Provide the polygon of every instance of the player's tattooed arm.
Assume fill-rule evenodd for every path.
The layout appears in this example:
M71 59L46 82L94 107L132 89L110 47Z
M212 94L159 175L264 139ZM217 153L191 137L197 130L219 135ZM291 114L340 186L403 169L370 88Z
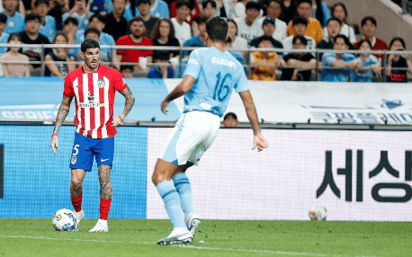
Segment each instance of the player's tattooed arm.
M63 95L63 99L61 103L58 111L56 120L55 125L54 133L58 133L61 126L65 120L68 114L70 109L70 105L73 98L74 97L67 97Z
M111 167L110 165L100 165L98 166L99 174L99 180L101 188L100 191L101 198L106 199L112 199L113 189L110 179L110 175Z
M121 113L117 116L115 118L112 123L112 126L115 127L119 126L123 124L126 117L128 115L132 108L135 102L135 98L129 87L126 87L123 91L119 92L125 97L125 107L122 113Z

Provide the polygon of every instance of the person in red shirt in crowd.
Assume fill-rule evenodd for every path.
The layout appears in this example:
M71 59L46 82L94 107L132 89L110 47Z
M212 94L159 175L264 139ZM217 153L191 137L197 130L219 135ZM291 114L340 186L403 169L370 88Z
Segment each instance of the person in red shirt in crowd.
M362 19L361 24L361 28L363 36L354 44L354 49L359 49L359 41L363 39L368 39L372 44L372 50L387 50L389 49L387 43L383 40L376 37L375 34L377 27L377 23L375 18L371 16L367 16ZM375 55L378 59L382 60L383 56L382 54L375 54Z
M186 20L186 22L191 26L194 19L199 17L201 13L201 11L198 5L195 0L187 0L185 1L189 2L190 8L191 11L190 11L189 15ZM176 17L177 15L177 9L176 7L177 1L175 1L170 4L170 18Z
M140 17L133 17L129 22L129 27L131 34L123 36L117 39L116 45L121 46L153 46L152 40L148 38L143 36L146 30L144 23L144 20ZM125 63L133 63L134 67L134 71L139 71L148 72L149 68L150 67L146 67L146 63L148 64L152 63L153 50L127 49L118 49L117 52L120 62Z

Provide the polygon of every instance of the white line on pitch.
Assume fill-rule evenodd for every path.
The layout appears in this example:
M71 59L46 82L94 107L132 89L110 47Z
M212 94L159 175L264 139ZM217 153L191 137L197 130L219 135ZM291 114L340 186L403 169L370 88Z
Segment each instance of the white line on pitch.
M348 255L334 255L322 254L299 252L294 252L276 251L264 250L242 249L225 248L211 247L205 247L189 245L174 245L172 246L183 248L199 250L223 251L238 252L260 253L275 254L291 255L308 256L326 256L341 257L345 257ZM9 238L32 239L44 240L67 241L89 242L104 243L116 243L147 244L155 244L155 242L133 241L129 242L123 241L96 240L90 239L84 239L62 238L38 237L26 236L0 235L0 238ZM365 256L357 255L353 257L376 257L374 256Z

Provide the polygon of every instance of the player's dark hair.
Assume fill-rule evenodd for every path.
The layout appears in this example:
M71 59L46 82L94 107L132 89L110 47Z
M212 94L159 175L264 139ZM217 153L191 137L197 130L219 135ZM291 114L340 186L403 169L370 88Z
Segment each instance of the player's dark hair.
M151 39L153 40L158 39L160 38L160 34L159 29L161 22L165 22L169 24L170 29L169 34L169 39L174 38L175 36L174 26L173 25L169 18L163 18L159 20L158 20L154 26L151 33Z
M346 6L343 2L338 2L334 4L331 8L331 13L332 17L335 11L335 8L339 6L343 8L341 9L343 9L345 13L345 17L343 21L344 22L346 23L347 15L348 17L348 12Z
M404 39L400 37L395 37L390 41L389 48L390 49L392 45L393 45L395 41L399 41L402 45L404 49L406 49L406 45ZM360 44L359 45L360 47Z
M294 17L292 21L292 26L300 24L306 25L306 26L308 25L308 21L305 17L299 16L295 17Z
M202 5L203 9L207 7L208 4L211 4L212 7L216 9L217 7L216 2L211 0L207 0L203 2L202 1Z
M327 22L327 26L331 21L335 21L338 22L341 27L342 25L342 21L339 19L335 17L331 17Z
M3 24L7 23L7 17L4 13L0 13L0 23L4 23Z
M301 40L300 41L303 45L307 45L307 39L302 35L296 35L293 37L292 44L295 44L297 40Z
M369 21L374 25L377 26L377 22L375 18L372 16L367 16L363 18L361 22L361 26L364 26L368 20Z
M223 19L219 17L214 17L209 19L206 23L206 30L211 41L218 41L225 42L227 35L228 30L228 26L227 22Z
M338 39L340 38L344 40L345 44L350 47L351 45L351 44L347 36L340 34L336 36L333 41L334 43L335 44L337 40Z
M25 23L30 22L28 21L39 20L37 21L41 22L41 18L40 15L32 13L28 14L27 14L25 18Z
M93 33L97 34L100 39L101 32L97 29L95 28L88 28L84 33L84 35L85 39L87 35L91 33Z
M49 6L49 0L37 0L34 2L34 6L37 7L41 4L47 4L45 5Z
M106 24L106 16L101 15L103 14L97 13L93 15L92 15L89 20L89 24L90 23L92 22L94 18L96 18L103 23Z
M92 39L87 39L83 41L81 45L81 52L85 53L87 49L94 48L99 48L100 50L100 46L98 42Z
M143 18L139 16L137 16L133 17L131 20L130 19L128 23L129 29L131 25L135 22L142 22L144 25L144 21Z
M225 120L230 117L231 117L237 120L237 115L236 114L232 112L227 112L229 113L225 114L224 119Z
M78 20L76 18L72 17L68 17L64 22L63 26L68 25L70 23L74 24L74 25L78 26Z

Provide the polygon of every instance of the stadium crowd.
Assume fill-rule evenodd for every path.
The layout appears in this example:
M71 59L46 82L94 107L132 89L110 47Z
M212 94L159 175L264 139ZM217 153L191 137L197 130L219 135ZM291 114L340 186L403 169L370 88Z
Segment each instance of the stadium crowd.
M379 50L404 51L406 47L404 40L396 36L388 43L375 36L378 24L375 18L371 16L364 17L359 26L361 34L356 35L354 28L347 23L348 12L343 1L329 7L321 0L200 0L22 0L0 0L0 43L8 43L10 47L0 47L0 76L64 76L82 63L78 47L68 48L44 48L31 46L37 44L50 44L69 45L80 44L86 39L92 38L99 42L101 46L132 46L132 49L101 48L100 60L121 71L124 77L179 78L184 69L190 52L166 47L204 47L208 44L205 24L208 18L218 16L226 18L229 24L229 33L226 46L234 56L244 67L252 80L313 80L318 76L320 81L359 82L371 82L386 77L386 82L407 82L408 78L407 74L412 72L412 65L407 55L401 53L384 56L380 54L371 54L364 51ZM333 52L298 52L304 49L362 50L358 54ZM23 47L11 46L28 44ZM151 49L152 46L165 48Z

